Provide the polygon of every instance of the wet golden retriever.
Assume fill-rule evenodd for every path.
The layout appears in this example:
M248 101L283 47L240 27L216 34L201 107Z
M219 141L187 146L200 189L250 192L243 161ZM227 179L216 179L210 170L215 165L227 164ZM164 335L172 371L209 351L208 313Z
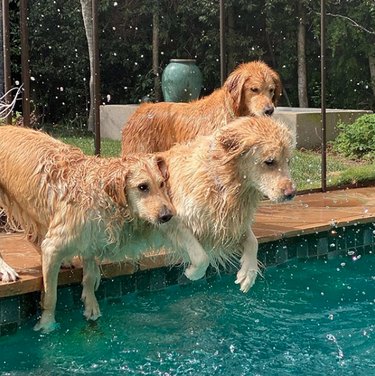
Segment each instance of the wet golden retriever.
M94 292L100 281L100 271L95 259L122 260L126 258L134 259L138 256L135 248L131 246L132 232L149 224L156 226L171 219L175 211L169 199L165 183L168 176L164 160L160 157L149 155L138 155L123 159L118 158L106 159L85 156L79 149L65 144L43 133L21 127L7 126L0 126L0 207L4 209L9 220L21 225L31 240L40 245L41 250L44 293L42 299L43 314L34 329L48 332L56 328L55 311L59 268L64 260L80 255L83 265L83 286L82 299L85 304L85 315L87 319L95 320L101 315ZM0 265L5 275L9 274L9 266L2 261Z
M207 135L236 118L242 116L257 116L272 115L274 108L281 94L281 82L278 74L263 62L255 61L239 65L229 76L222 87L206 97L189 103L175 103L167 102L142 104L129 119L122 131L122 149L123 155L134 152L156 152L168 150L175 144L193 139L199 135Z
M184 272L189 279L196 280L204 276L209 263L215 266L226 262L236 256L241 257L241 267L237 274L236 283L240 284L241 290L246 293L254 283L258 272L257 257L258 243L251 229L257 205L263 195L274 201L283 201L292 199L296 192L290 176L289 162L296 139L285 126L267 117L241 117L218 130L212 136L200 136L189 143L176 145L168 151L157 154L166 161L169 173L168 183L172 202L176 210L176 215L162 230L174 245L174 250L188 256L186 261L191 263Z

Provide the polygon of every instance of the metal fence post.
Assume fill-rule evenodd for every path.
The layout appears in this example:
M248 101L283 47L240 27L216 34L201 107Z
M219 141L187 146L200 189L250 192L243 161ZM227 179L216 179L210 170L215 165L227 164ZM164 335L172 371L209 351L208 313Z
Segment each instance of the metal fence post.
M327 189L327 153L326 148L327 144L326 139L326 92L325 88L326 82L326 66L325 62L326 40L325 41L326 23L325 0L321 0L321 115L322 121L321 144L321 189L324 193Z
M21 62L23 90L22 101L22 107L23 125L29 128L30 124L30 80L29 57L28 27L27 22L27 0L20 0L20 22L21 44Z

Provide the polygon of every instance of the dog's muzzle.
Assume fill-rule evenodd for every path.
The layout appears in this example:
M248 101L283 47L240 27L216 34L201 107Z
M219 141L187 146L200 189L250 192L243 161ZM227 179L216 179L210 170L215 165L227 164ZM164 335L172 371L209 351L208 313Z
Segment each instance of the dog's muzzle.
M165 223L169 221L173 216L174 215L170 209L168 207L164 206L161 210L159 214L159 218L158 219L159 223Z
M285 200L283 201L288 201L293 199L296 195L296 189L293 187L289 187L285 189L283 193L284 195L283 199Z
M263 113L264 111L264 115L269 116L271 116L274 112L274 106L269 105L265 107Z

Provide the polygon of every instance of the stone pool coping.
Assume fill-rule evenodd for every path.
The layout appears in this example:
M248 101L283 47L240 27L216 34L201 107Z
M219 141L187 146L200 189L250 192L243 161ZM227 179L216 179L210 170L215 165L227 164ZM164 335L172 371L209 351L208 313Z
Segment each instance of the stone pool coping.
M274 204L265 201L260 205L253 228L259 242L258 259L264 267L282 264L292 259L297 259L349 257L358 258L365 254L375 254L375 187L316 193L298 196L294 201L282 204ZM0 234L0 250L5 260L19 272L21 279L11 283L0 282L0 336L14 334L18 328L30 319L35 320L35 316L41 311L39 305L42 280L40 258L36 249L19 234ZM108 263L102 266L102 281L96 294L99 301L116 301L129 292L138 292L157 291L173 285L184 285L198 282L190 282L183 275L183 268L179 266L170 267L165 252L145 256L138 264L122 263ZM83 306L80 300L81 288L82 270L77 260L73 270L61 270L59 278L57 310L69 311ZM214 268L209 268L205 278L207 282L218 276ZM224 273L235 274L236 267L229 267Z

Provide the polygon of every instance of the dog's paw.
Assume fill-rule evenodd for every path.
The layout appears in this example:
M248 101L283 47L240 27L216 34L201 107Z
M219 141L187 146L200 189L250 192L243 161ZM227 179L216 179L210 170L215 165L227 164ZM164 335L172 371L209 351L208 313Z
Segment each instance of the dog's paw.
M95 321L101 317L101 314L100 309L98 304L95 304L91 306L86 306L84 312L84 317L89 321Z
M237 278L235 282L236 284L240 284L240 290L245 293L249 291L250 288L254 285L258 272L258 270L248 270L244 271L240 270L237 274Z
M0 264L0 280L3 282L13 282L20 278L19 277L18 273L12 268L4 262Z
M198 280L204 277L209 264L207 261L207 263L203 263L198 265L199 266L191 265L185 270L185 274L187 278L193 281Z
M195 267L191 265L185 270L185 274L188 279L193 281L198 280L204 277L205 275L206 269L204 268Z
M56 330L60 328L60 324L55 322L56 321L43 322L43 320L41 318L36 325L33 327L34 331L40 331L43 333L49 333Z

